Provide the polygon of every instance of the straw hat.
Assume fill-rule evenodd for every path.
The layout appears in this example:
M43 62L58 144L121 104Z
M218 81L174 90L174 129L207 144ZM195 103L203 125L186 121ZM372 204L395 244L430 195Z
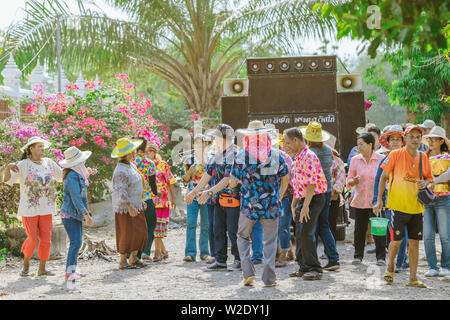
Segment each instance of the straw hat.
M327 131L323 130L322 131L322 126L319 122L313 121L309 123L307 127L305 127L299 128L304 138L305 139L312 142L324 142L330 139L330 135Z
M22 151L20 152L25 152L26 149L30 146L36 143L43 143L45 149L49 148L51 145L52 144L48 141L40 137L35 137L37 136L29 138L28 142L20 149Z
M61 167L66 168L70 168L75 166L85 161L91 156L92 152L90 151L80 151L77 147L73 146L69 148L64 152L64 160L60 161L59 163Z
M435 137L444 139L444 140L450 150L450 140L446 137L446 133L445 129L439 126L434 126L431 130L429 134L423 136L425 137L422 138L428 138Z
M262 122L258 120L255 120L250 122L247 129L238 129L237 132L242 134L246 136L253 135L260 135L265 133L269 133L273 130L271 128L267 128Z
M125 156L136 150L142 143L143 141L139 139L140 140L133 140L125 138L121 138L117 140L117 144L111 154L111 158L120 158Z
M379 141L382 146L383 147L389 150L390 150L390 147L388 142L388 138L393 135L398 135L402 136L403 141L403 145L405 144L404 137L404 135L402 127L399 125L392 125L387 131L383 133L379 139Z

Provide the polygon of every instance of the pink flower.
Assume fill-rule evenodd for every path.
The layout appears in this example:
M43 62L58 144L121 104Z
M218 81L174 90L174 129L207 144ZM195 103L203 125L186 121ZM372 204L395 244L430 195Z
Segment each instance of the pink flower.
M36 113L37 109L37 108L36 104L32 103L34 104L29 104L25 110L26 113L30 113L32 114Z
M68 84L70 85L66 85L66 88L69 90L78 90L80 89L76 84L72 83Z
M373 104L370 100L364 100L365 110L365 111L369 111Z
M200 116L200 115L196 113L192 113L191 115L194 119L195 120L199 120Z

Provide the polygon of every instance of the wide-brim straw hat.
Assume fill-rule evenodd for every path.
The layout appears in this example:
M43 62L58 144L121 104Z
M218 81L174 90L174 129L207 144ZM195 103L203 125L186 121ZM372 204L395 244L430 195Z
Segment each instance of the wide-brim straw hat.
M300 127L299 129L302 133L304 139L308 141L315 142L324 142L330 139L330 133L322 129L322 125L318 122L314 121L312 121L305 127Z
M402 137L403 141L403 145L405 145L404 135L403 128L399 125L391 125L388 130L380 136L379 141L382 147L386 148L386 149L390 150L390 147L388 142L388 138L393 135L399 135Z
M111 158L120 158L125 156L131 153L137 149L143 142L142 140L136 140L124 138L121 138L117 140L117 144L111 154Z
M30 137L28 141L21 149L20 148L21 152L23 152L30 146L36 143L43 143L45 149L49 148L51 145L52 144L48 141L40 137Z
M255 120L250 122L247 129L239 129L235 132L242 134L246 136L256 135L267 134L271 132L272 130L271 128L267 128L262 122L258 120Z
M64 158L63 160L59 162L60 166L64 168L70 168L75 166L84 162L92 155L92 151L80 151L77 147L73 146L69 148L64 152Z
M450 140L446 137L446 133L445 129L439 126L434 126L431 130L429 134L423 136L423 138L430 138L435 137L444 139L444 140L450 150Z

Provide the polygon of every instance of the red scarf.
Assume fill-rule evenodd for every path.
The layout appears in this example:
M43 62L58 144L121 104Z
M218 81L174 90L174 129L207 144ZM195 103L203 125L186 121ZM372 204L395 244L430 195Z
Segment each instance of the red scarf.
M259 160L259 161L264 162L268 159L271 149L271 141L267 133L266 134L258 135L248 136L244 137L243 144L244 149L250 154Z

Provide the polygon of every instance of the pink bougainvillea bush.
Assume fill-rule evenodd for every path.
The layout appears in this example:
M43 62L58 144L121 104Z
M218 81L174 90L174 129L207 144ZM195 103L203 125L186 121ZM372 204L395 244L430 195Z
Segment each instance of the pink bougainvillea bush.
M83 89L87 92L84 98L80 93L80 88L74 84L67 85L68 93L64 95L59 94L47 95L43 87L35 88L35 95L29 102L27 109L30 113L35 113L45 107L46 113L39 116L35 123L40 133L45 135L52 141L54 149L63 151L71 146L75 146L82 150L92 150L92 155L86 164L96 170L97 174L91 178L92 184L89 188L91 200L102 200L109 194L108 181L111 177L116 163L110 156L117 140L122 137L140 136L157 145L168 142L168 132L170 128L155 120L151 114L151 101L142 95L135 95L135 86L128 83L129 79L126 74L117 75L113 85L107 86L101 83L87 82ZM158 137L158 132L160 137L165 137L161 141Z

